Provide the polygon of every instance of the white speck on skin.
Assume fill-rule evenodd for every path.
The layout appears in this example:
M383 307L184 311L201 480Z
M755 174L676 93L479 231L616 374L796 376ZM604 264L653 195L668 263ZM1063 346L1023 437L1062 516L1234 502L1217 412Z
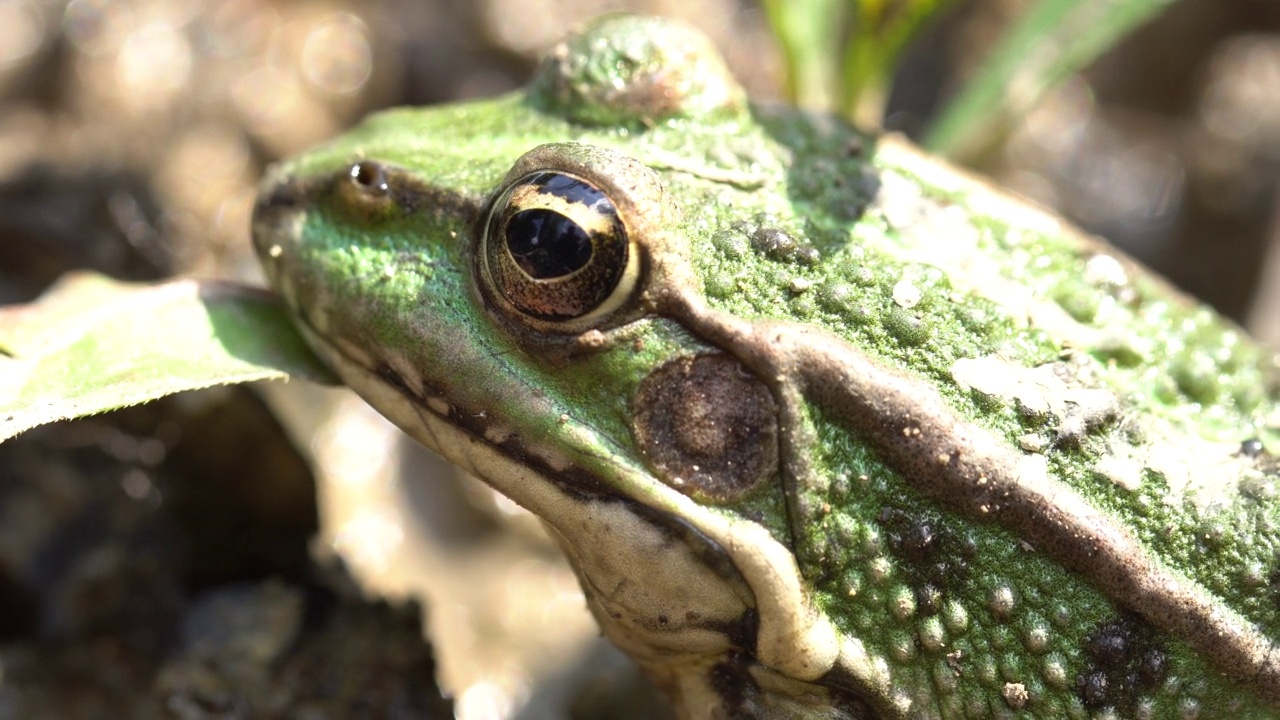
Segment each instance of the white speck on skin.
M1231 503L1240 492L1239 483L1223 483L1220 478L1248 478L1253 462L1238 453L1239 442L1224 442L1190 437L1178 428L1153 420L1144 430L1149 444L1132 448L1115 448L1095 464L1095 470L1118 486L1131 491L1138 489L1146 469L1160 474L1169 488L1163 499L1172 505L1188 499L1199 507ZM1119 401L1112 391L1102 388L1082 387L1070 374L1054 364L1025 368L992 356L957 360L952 367L952 376L958 386L1012 402L1034 414L1051 414L1059 420L1055 429L1059 436L1078 436L1088 432L1094 424L1118 412ZM1022 450L1032 453L1039 438L1025 434L1018 440ZM1044 455L1032 454L1023 457L1044 460Z
M1014 709L1020 709L1025 706L1029 698L1029 695L1023 683L1005 683L1002 691L1002 695L1008 705Z
M1084 387L1063 377L1059 367L1049 364L1028 368L1010 363L994 355L975 358L962 358L953 364L952 377L961 388L970 389L1008 401L1015 401L1026 410L1036 414L1053 414L1060 420L1060 431L1075 434L1088 428L1075 426L1081 423L1085 425L1114 411L1119 402L1110 390Z
M1087 283L1096 287L1122 287L1128 283L1127 274L1119 261L1114 256L1099 254L1092 257L1086 264L1084 278Z
M902 279L893 288L892 295L893 301L902 308L910 309L918 305L922 297L922 292L918 286L908 280Z
M1039 453L1043 451L1047 445L1047 440L1038 435L1029 433L1023 435L1018 438L1019 447L1026 452Z
M888 224L893 227L901 229L915 226L924 212L923 201L919 185L898 173L887 171L882 173L880 178L881 186L875 201Z
M1100 458L1094 468L1096 472L1117 485L1129 491L1136 491L1140 485L1145 464L1132 457L1109 454Z
M1239 447L1237 443L1217 442L1181 437L1178 441L1157 443L1145 448L1145 456L1141 458L1147 468L1162 475L1169 489L1164 498L1170 505L1186 499L1202 508L1217 504L1224 505L1233 503L1239 492L1239 482L1223 482L1221 478L1248 478L1253 470L1253 461L1237 452Z

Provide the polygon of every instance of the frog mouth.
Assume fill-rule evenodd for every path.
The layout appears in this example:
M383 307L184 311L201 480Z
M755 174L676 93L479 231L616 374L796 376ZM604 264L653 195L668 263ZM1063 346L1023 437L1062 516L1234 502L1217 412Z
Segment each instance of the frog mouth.
M576 571L591 610L608 637L654 675L659 685L671 681L661 677L673 654L688 644L690 654L755 657L760 618L752 590L724 547L687 520L621 494L589 470L556 455L531 448L491 413L472 411L450 402L441 390L416 387L419 378L405 375L389 361L375 359L360 348L324 338L309 323L303 322L303 334L344 382L407 434L468 473L476 475L543 519ZM672 588L677 585L720 586L714 594L723 600L708 608L663 603L664 598L683 596ZM634 577L636 567L671 567L660 577ZM604 537L619 530L639 547L611 542ZM639 594L632 589L656 582ZM724 597L733 609L726 613Z

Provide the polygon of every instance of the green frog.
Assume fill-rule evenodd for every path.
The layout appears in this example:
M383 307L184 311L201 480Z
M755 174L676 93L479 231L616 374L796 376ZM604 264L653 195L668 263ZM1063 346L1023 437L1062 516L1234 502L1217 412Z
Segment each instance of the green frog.
M268 275L315 349L353 389L410 435L538 515L565 551L604 634L638 663L684 718L1280 718L1280 376L1276 358L1208 309L1189 301L1112 248L890 137L865 134L830 116L749 103L705 37L672 20L613 16L584 29L550 52L527 89L496 99L380 112L346 135L269 171L255 208L254 241Z

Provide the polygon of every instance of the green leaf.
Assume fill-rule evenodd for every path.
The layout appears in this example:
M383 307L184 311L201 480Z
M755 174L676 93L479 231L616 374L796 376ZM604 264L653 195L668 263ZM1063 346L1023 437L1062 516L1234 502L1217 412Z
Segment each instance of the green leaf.
M102 412L147 401L178 392L216 385L295 377L330 383L336 380L306 346L276 298L268 292L226 282L182 280L155 286L128 285L93 275L70 275L32 305L0 308L0 400L0 441L41 424Z
M1015 120L1028 112L1048 90L1089 64L1126 34L1170 5L1173 0L1038 0L1006 31L991 54L935 123L925 143L929 149L956 157L973 157L1003 136Z

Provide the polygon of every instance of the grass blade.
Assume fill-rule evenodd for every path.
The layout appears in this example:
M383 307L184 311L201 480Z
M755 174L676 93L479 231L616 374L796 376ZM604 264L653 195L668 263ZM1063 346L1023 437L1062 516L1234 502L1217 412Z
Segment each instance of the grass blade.
M935 123L924 143L930 150L956 157L974 157L1003 136L1014 121L1030 110L1049 89L1085 67L1129 32L1167 7L1174 0L1037 0L1004 34L996 48Z

